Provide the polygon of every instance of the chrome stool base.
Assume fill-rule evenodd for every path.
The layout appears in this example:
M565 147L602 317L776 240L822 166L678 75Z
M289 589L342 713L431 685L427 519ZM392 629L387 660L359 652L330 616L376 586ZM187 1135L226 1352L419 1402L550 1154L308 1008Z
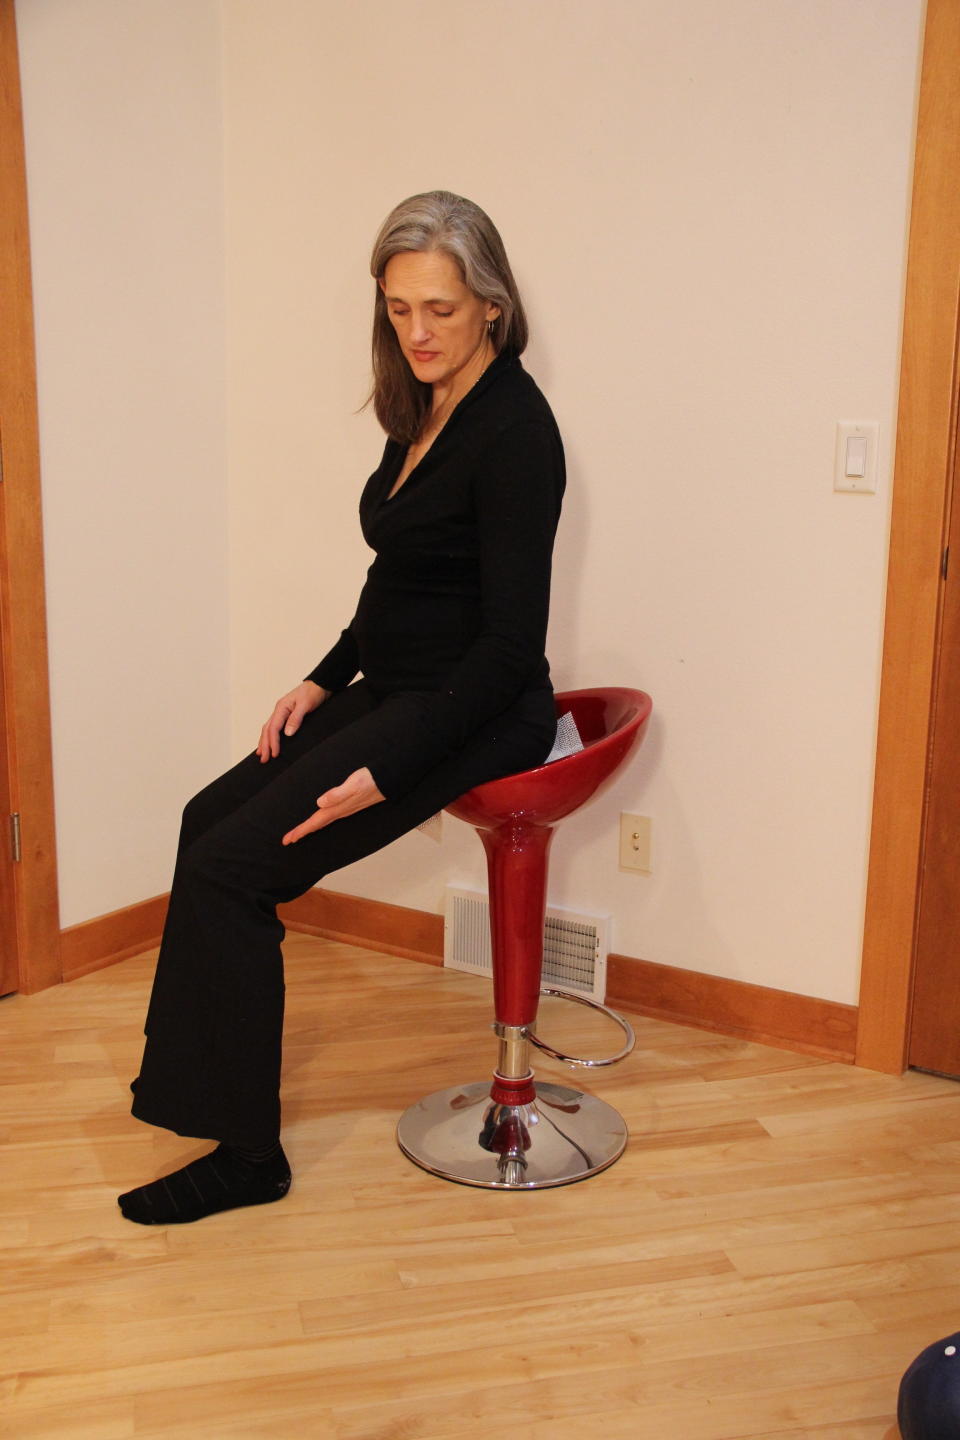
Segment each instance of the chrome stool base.
M489 1081L450 1088L427 1096L404 1112L397 1127L397 1143L409 1159L432 1174L462 1184L502 1190L526 1190L559 1186L582 1180L612 1165L624 1153L628 1129L619 1112L602 1100L578 1090L554 1084L538 1084L535 1104L504 1105L491 1100Z

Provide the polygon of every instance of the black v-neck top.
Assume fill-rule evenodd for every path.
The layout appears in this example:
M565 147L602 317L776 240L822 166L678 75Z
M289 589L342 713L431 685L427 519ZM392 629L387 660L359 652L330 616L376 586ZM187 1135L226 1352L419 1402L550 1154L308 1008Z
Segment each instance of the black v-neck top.
M544 653L553 544L565 481L564 456L559 432L547 402L516 356L501 353L457 406L440 434L394 496L389 495L405 459L406 446L388 439L381 462L363 489L359 510L364 538L376 553L351 624L308 678L332 692L349 684L359 671L379 696L409 697L409 713L388 749L367 762L382 793L398 799L446 755L461 747L480 726L497 716L527 690L549 686L549 669Z

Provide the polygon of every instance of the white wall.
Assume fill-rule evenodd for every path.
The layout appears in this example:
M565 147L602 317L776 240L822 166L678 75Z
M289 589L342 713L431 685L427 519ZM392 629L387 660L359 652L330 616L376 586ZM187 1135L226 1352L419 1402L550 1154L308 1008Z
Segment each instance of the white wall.
M68 926L168 889L181 801L228 761L224 391L222 128L219 19L217 0L19 0L16 10L20 40L37 338L61 919Z
M480 201L500 225L528 303L534 336L527 363L554 404L567 444L571 485L558 550L551 655L558 684L635 683L653 693L657 717L644 752L611 792L565 824L553 848L551 900L614 915L616 949L645 958L848 1002L856 1000L865 882L921 0L489 0L485 7L435 0L416 3L225 0L232 670L235 749L249 745L273 698L307 671L349 617L368 557L356 528L355 500L382 444L371 417L353 413L365 394L371 286L365 263L376 226L393 202L416 190L444 185ZM481 882L480 845L450 820L441 850L419 834L329 881L334 887L436 911L446 882ZM881 489L875 498L832 493L834 430L838 419L879 419ZM617 871L617 814L623 809L653 816L654 872L648 879Z

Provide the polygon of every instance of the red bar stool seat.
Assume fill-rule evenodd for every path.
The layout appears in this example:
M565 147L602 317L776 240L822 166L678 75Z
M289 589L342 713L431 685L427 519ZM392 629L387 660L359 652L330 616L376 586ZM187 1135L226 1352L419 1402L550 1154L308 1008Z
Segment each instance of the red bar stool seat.
M548 764L476 787L446 808L452 814L475 827L485 848L488 868L495 1021L500 1050L493 1080L452 1087L426 1097L403 1113L396 1133L401 1150L415 1163L443 1178L486 1188L529 1189L572 1183L606 1168L622 1155L628 1137L625 1122L614 1108L593 1096L565 1086L536 1083L528 1060L531 1045L573 1065L592 1066L614 1064L633 1049L633 1031L622 1016L581 996L563 996L611 1015L624 1029L625 1045L616 1055L600 1060L582 1060L557 1052L533 1033L540 993L560 994L540 988L549 847L556 823L592 798L608 781L641 740L651 713L651 697L639 691L613 687L560 693L555 698L558 717L571 715L584 748Z

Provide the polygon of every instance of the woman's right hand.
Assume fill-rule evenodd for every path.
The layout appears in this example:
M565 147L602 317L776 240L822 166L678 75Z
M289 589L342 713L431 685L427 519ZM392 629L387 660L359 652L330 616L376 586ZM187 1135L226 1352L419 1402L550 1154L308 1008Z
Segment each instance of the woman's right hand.
M305 715L319 707L332 693L310 680L306 680L278 700L269 719L262 728L256 752L262 764L279 755L281 730L287 738L297 732Z

